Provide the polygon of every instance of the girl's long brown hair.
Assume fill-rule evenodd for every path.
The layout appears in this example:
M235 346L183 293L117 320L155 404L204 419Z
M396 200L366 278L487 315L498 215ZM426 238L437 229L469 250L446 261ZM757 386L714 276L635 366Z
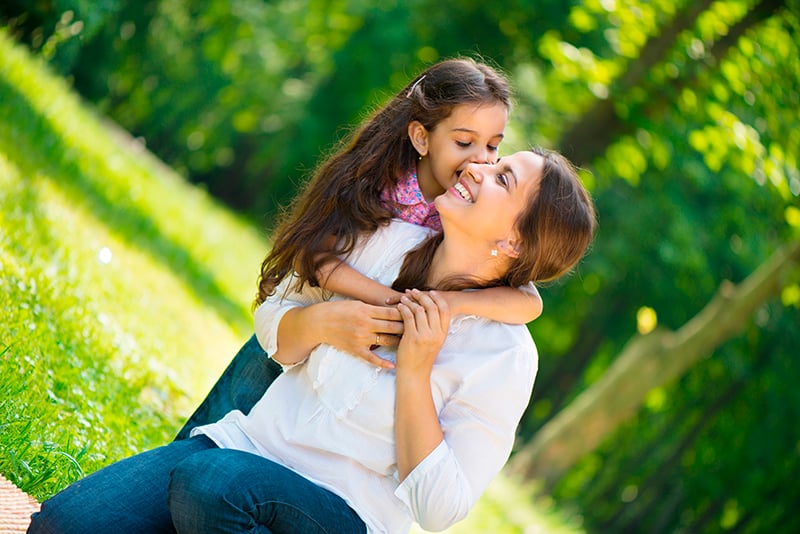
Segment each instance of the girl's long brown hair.
M545 159L539 186L532 188L528 205L516 220L516 229L519 234L521 243L519 257L513 260L509 269L503 277L492 280L479 280L460 277L447 280L436 288L451 290L500 286L520 287L531 281L540 283L554 280L570 271L582 257L592 240L596 222L593 202L581 182L573 165L558 153L537 147L530 150ZM428 270L436 251L444 235L440 233L428 239L406 256L398 278L393 285L393 289L400 291L411 288L428 289L427 278Z
M418 156L408 136L408 123L417 120L430 132L460 104L493 104L498 102L510 108L510 90L506 78L493 68L468 58L444 60L432 66L410 83L342 142L338 150L321 162L301 193L285 213L273 236L273 246L262 262L255 305L259 304L273 293L277 284L293 271L298 274L298 290L306 283L318 285L316 273L320 265L334 256L342 257L351 252L358 236L373 232L392 218L393 212L381 199L381 192L395 186L398 180L414 167Z

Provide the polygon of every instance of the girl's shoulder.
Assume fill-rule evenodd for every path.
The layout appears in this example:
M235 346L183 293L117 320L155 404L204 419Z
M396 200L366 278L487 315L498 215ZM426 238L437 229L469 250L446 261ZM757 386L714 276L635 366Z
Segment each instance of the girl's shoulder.
M387 265L394 266L397 270L406 254L434 232L426 228L417 226L394 218L387 224L379 226L374 232L361 238L358 244L346 261L361 272L382 272Z
M398 219L392 219L388 224L380 226L368 239L364 247L380 247L391 246L407 251L413 248L435 232L431 229L417 225Z

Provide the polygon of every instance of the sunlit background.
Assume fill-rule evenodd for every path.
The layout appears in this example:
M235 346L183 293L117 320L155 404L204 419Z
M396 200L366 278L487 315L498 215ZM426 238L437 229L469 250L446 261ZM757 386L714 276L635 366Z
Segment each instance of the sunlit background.
M342 135L433 61L461 55L479 58L506 72L516 93L503 154L534 144L558 149L578 164L598 206L599 228L591 252L567 280L542 290L544 315L529 325L540 351L540 373L507 473L525 497L485 508L512 532L539 531L509 511L530 505L553 511L565 527L591 533L628 532L800 532L800 388L800 170L800 4L797 0L697 1L478 1L252 0L5 0L0 7L0 275L2 379L0 398L0 471L40 499L111 460L168 440L251 331L248 314L258 267L277 211Z

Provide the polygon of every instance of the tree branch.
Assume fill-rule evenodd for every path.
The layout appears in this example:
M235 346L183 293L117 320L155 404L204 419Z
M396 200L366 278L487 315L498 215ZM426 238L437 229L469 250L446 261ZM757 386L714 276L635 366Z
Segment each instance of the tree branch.
M793 241L777 251L758 269L738 285L725 281L712 299L697 315L676 331L657 330L644 336L636 336L624 347L620 355L600 380L586 390L542 428L533 439L512 458L508 468L512 474L528 479L534 478L543 480L546 487L550 487L583 456L593 450L622 423L634 415L650 390L670 382L727 340L744 330L754 312L762 305L779 294L789 281L800 279L800 241Z

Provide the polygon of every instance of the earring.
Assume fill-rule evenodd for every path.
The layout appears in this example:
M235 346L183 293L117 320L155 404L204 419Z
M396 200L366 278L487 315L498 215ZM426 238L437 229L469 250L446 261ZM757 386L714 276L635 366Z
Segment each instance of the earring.
M496 248L492 248L490 253L492 257L497 257L498 253L498 250Z

